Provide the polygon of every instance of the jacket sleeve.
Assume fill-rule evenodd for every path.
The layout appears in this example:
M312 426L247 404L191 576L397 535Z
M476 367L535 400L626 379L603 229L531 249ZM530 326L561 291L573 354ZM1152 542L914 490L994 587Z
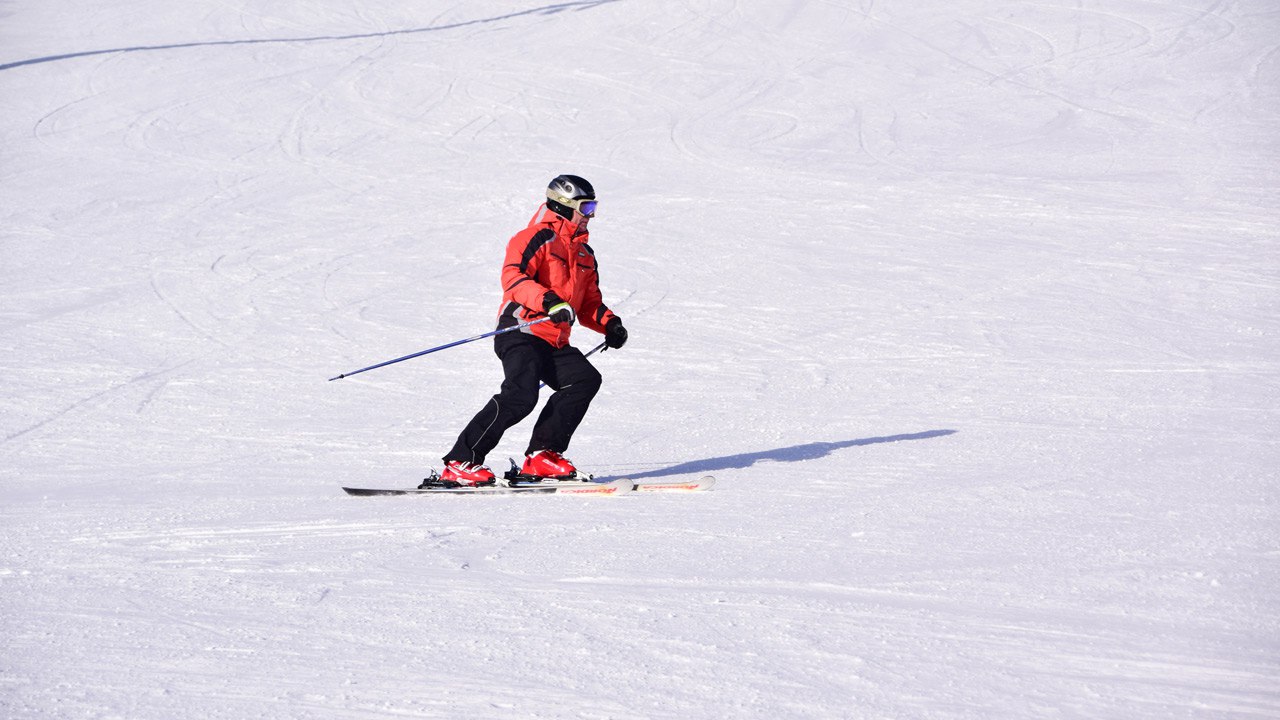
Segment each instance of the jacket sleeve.
M603 334L608 321L616 316L603 302L599 284L598 264L592 252L592 261L595 266L584 298L578 313L579 322L584 326Z
M523 232L515 235L508 244L501 276L505 296L537 313L543 313L543 297L550 290L535 280L538 267L545 261L546 244L555 236L550 229L541 229L531 235Z

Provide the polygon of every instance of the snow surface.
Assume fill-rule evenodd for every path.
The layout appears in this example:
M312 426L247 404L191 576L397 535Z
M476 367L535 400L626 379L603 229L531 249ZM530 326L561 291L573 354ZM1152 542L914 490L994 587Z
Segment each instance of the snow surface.
M9 718L1280 718L1280 211L1280 9L1268 0L934 0L477 0L469 3L386 0L48 0L0 3L0 550L0 715ZM485 341L333 383L327 377L492 328L502 249L561 171L591 178L604 203L593 228L606 297L632 332L627 348L597 358L606 383L569 455L607 477L719 477L712 493L671 497L347 498L338 484L403 485L422 477L497 386L501 370ZM490 461L499 469L527 440L527 421L509 434Z

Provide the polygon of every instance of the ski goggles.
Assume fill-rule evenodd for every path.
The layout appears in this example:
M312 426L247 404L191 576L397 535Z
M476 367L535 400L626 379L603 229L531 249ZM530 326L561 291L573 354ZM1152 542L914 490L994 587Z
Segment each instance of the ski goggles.
M598 204L597 200L588 198L582 198L580 199L569 199L562 201L562 204L576 210L583 215L589 217L594 216Z

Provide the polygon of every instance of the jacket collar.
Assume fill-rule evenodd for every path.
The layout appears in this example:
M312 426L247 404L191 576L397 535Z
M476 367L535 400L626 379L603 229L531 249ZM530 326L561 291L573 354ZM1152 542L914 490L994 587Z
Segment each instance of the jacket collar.
M543 225L552 229L558 237L576 244L586 242L589 236L589 231L575 236L576 227L571 221L567 220L549 209L544 202L539 208L531 220L529 225Z

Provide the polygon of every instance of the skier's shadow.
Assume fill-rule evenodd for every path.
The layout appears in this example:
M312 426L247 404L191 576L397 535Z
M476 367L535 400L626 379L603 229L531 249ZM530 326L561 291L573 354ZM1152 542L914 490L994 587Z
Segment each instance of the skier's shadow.
M716 472L721 470L746 468L760 461L799 462L822 458L837 450L861 446L915 440L924 440L956 434L957 430L943 429L910 434L868 438L836 442L816 442L763 451L689 461L672 466L638 473L619 474L598 478L601 482L624 478L637 480L679 475L687 475Z

